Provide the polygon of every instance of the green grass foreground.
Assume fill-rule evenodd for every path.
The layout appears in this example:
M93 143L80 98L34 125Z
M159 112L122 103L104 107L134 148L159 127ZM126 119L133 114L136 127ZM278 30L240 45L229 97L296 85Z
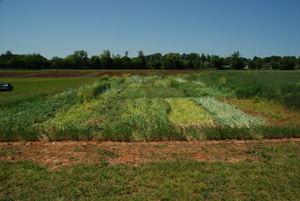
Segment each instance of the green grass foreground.
M298 200L300 196L300 168L299 146L294 146L290 145L286 146L268 146L263 150L248 150L245 155L254 155L259 159L256 161L247 161L235 163L223 162L198 162L190 160L184 160L180 159L174 162L160 162L140 165L137 167L132 167L124 165L111 165L105 161L100 164L84 164L71 167L65 167L51 172L49 169L30 162L0 162L0 200Z

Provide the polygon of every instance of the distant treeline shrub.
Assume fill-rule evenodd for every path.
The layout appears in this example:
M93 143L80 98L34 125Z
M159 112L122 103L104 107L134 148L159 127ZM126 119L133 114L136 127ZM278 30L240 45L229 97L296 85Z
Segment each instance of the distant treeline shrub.
M188 54L170 53L163 55L159 53L144 55L142 51L138 51L138 57L128 58L128 52L123 56L120 55L112 56L109 50L105 50L102 54L92 56L90 59L87 52L83 50L78 50L65 58L54 57L49 60L41 55L39 54L30 54L22 55L14 54L9 51L0 55L0 69L69 69L132 69L179 70L189 70L209 69L213 68L221 70L224 69L232 69L241 70L247 67L250 69L275 69L288 70L299 69L300 65L300 57L297 58L293 56L283 56L285 57L275 56L262 58L256 57L252 59L248 59L241 57L239 52L235 52L228 57L222 58L217 55L215 55L192 53Z

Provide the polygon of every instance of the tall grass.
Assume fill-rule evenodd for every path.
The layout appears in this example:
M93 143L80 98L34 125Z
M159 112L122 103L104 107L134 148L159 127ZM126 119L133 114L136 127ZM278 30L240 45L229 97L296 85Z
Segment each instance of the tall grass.
M41 139L41 130L37 128L31 127L30 125L26 126L26 124L21 124L23 125L19 125L12 127L0 127L0 141L8 141L6 142L15 141L36 141Z
M46 129L47 128L49 129L54 127L58 128L59 127L63 127L69 125L75 125L82 126L90 124L95 124L95 125L99 124L103 121L102 119L101 112L103 111L105 103L103 100L94 100L90 102L83 104L76 104L71 107L68 111L61 111L56 113L55 117L43 122L38 125Z
M163 127L168 127L170 124L168 120L168 115L171 109L168 103L162 99L136 99L129 101L124 109L122 114L116 122L115 125L113 122L114 133L111 128L111 123L104 132L106 137L108 137L110 132L112 132L110 135L112 136L119 135L116 133L125 133L126 136L130 136L137 140L148 140L154 134L159 130L163 129ZM128 140L127 137L123 140Z
M1 108L0 113L0 129L3 135L10 136L14 136L13 132L17 135L20 135L21 131L25 134L26 133L33 133L32 136L37 136L35 129L39 127L39 126L44 127L45 123L50 125L47 127L52 126L51 122L59 121L60 125L68 120L68 118L58 118L61 116L68 117L68 112L72 107L76 105L87 104L96 97L94 95L98 87L103 85L98 80L97 82L90 84L85 85L78 88L73 89L69 89L54 96L46 100L41 100L33 102L26 102L10 107L5 107ZM80 119L83 121L82 117L89 117L93 116L93 111L90 110L90 114L85 114L85 116L74 115L76 118L72 120ZM123 81L112 79L112 86L115 86L121 83ZM84 110L88 109L83 107ZM75 123L76 121L72 122Z
M55 127L49 131L49 129L42 132L44 136L41 136L45 139L44 140L52 141L71 140L90 140L94 139L95 135L95 130L96 126L90 125L83 126L79 126L75 124L69 124L64 127L59 127L61 128Z
M203 74L196 75L190 76L190 79L204 83L208 87L220 90L225 93L234 91L234 97L243 98L251 98L257 96L264 98L272 99L277 100L281 102L290 107L294 107L300 109L300 87L299 82L300 76L300 72L295 71L291 72L283 71L257 71L251 72L243 71L245 72L225 71L219 71L215 72L207 72Z
M172 86L176 88L179 92L180 91L184 92L184 97L195 97L210 96L218 98L223 98L236 97L235 92L235 90L227 89L228 88L214 87L209 87L207 86L203 83L199 81L188 81L184 82L180 81L178 83L178 79L174 79L173 77L173 81Z
M235 107L223 102L215 100L214 98L210 97L203 97L199 98L190 98L197 103L207 110L210 114L219 124L232 127L249 127L259 125L264 125L265 121L261 118L256 118L244 113L240 110L236 109Z

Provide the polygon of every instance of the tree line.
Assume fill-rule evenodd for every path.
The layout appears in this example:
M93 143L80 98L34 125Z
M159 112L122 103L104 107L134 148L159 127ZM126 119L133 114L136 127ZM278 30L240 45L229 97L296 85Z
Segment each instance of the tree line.
M192 53L188 54L170 53L163 55L159 53L144 55L143 51L138 51L138 56L132 58L128 57L128 51L124 52L124 57L118 54L113 56L109 50L104 50L102 54L89 57L87 52L83 50L78 50L64 58L54 57L50 60L39 54L13 54L10 50L0 55L0 69L30 69L34 70L43 69L131 69L176 70L193 70L216 69L222 70L227 69L233 69L237 70L248 69L272 69L289 70L300 69L300 55L297 59L295 56L286 56L282 57L278 56L274 56L262 58L256 56L251 59L243 58L238 51L225 58L215 55Z

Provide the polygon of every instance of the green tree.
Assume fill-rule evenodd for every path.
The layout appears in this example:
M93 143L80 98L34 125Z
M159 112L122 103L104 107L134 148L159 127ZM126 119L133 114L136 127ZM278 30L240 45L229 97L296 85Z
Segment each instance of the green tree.
M272 67L272 69L276 70L279 69L279 62L274 61L270 61L272 62L270 63Z
M131 60L128 56L128 53L130 52L126 51L125 54L125 55L126 56L122 57L123 69L131 69L132 67Z
M138 69L139 68L140 62L138 58L132 58L131 61L131 66L130 64L131 68L132 69Z
M138 61L139 65L138 63L140 69L145 69L147 64L146 61L146 59L142 50L141 50L139 51L138 52Z
M208 54L207 53L206 60L207 62L211 62L211 56Z
M12 52L10 51L6 51L6 53L1 55L2 60L3 59L10 60L13 56Z
M281 58L280 56L271 56L271 61L279 62Z
M89 64L88 53L86 51L80 50L76 50L78 51L73 51L75 52L71 55L67 56L67 59L66 57L65 62L66 68L73 69L84 69L88 68Z
M204 62L208 60L207 59L204 53L202 53L200 59L203 63Z
M112 69L113 67L113 61L111 57L110 51L108 50L104 50L102 54L100 56L102 61L103 67L103 68L108 69Z
M270 63L272 67L272 69L276 69L274 70L279 69L279 62L281 58L280 56L271 56L271 63Z
M27 54L29 55L24 55L24 60L25 64L24 68L29 69L47 69L51 67L51 65L50 61L41 55L39 54Z
M8 63L8 62L13 56L12 52L10 51L6 51L6 52L5 54L1 54L0 57L0 68L9 68Z
M231 57L226 57L223 62L223 66L230 66L232 59Z
M252 59L248 59L248 60L247 64L249 69L256 69L256 65L254 61Z
M101 60L99 56L93 55L95 56L92 56L90 60L90 64L91 68L96 69L101 69L102 67L102 65Z
M263 62L262 58L254 56L253 60L255 63L255 69L256 69L260 70L262 67Z
M240 58L240 54L238 50L237 52L234 52L231 56L232 60L231 58L231 63L230 65L232 69L241 70L244 68L244 59L242 58Z
M296 58L293 56L285 56L280 60L279 64L279 68L282 70L294 70L295 68Z
M155 69L160 70L162 69L162 62L159 60L153 60L151 63L151 69Z
M14 55L8 60L6 60L6 64L5 68L12 69L26 69L27 66L26 65L25 55Z
M57 57L53 57L50 62L51 62L53 70L54 69L64 69L65 67L64 63L64 59Z
M224 63L224 59L223 58L219 58L219 56L217 55L212 55L212 61L211 61L213 68L216 68L220 70L222 69Z
M157 53L149 55L148 54L147 61L147 68L150 69L162 69L162 58L163 58L161 54L162 53Z
M123 61L121 57L122 56L118 54L113 58L114 68L117 69L124 69Z
M187 68L190 69L194 69L195 67L195 61L191 59L189 59L187 64Z
M230 56L234 59L238 59L240 56L240 55L239 51L235 52Z
M299 56L296 61L296 69L300 69L300 56Z
M189 59L189 55L188 55L184 53L180 56L180 59L184 60L188 60Z
M164 69L169 70L182 69L183 67L183 62L178 58L180 58L180 54L176 53L170 53L165 55L164 56Z

